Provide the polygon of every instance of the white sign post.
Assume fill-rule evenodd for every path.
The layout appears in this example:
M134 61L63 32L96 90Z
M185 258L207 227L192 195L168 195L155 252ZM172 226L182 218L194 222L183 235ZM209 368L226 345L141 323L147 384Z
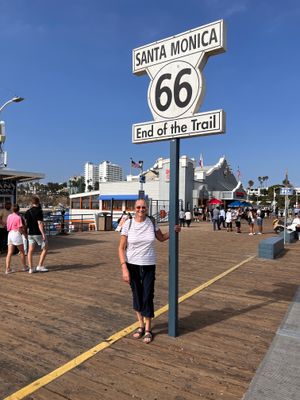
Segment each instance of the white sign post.
M294 195L293 194L295 189L287 187L282 187L284 188L280 188L280 195L284 195L285 197L285 210L284 215L285 213L284 224L284 244L286 244L286 235L287 225L288 209L289 201L288 196Z
M170 140L170 192L169 225L170 238L169 243L169 335L174 337L178 335L178 235L175 231L175 227L178 223L179 205L179 156L180 138L184 138L225 133L225 111L219 110L197 113L204 97L205 89L205 82L202 72L209 56L218 54L226 51L226 33L224 21L221 20L133 50L133 73L137 75L148 74L151 80L148 90L148 104L153 116L153 121L134 124L132 128L132 142L137 144L163 140Z

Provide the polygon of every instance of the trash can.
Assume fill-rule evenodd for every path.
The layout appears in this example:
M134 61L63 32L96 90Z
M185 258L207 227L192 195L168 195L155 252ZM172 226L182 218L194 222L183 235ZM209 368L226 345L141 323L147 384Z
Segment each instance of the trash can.
M106 215L105 218L105 231L111 231L112 229L112 216L110 215Z
M109 215L105 213L98 215L98 230L101 231L108 231L112 230L112 219L111 215Z

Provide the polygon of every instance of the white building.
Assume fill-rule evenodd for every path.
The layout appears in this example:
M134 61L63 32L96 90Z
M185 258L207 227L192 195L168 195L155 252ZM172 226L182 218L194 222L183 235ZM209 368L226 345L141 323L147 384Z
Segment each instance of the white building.
M260 188L260 187L258 188L247 188L247 194L250 198L250 196L254 196L259 197L268 195L266 193L268 189L268 187Z
M123 171L121 167L108 161L104 161L99 164L99 181L100 183L105 182L110 182L123 181Z
M149 170L142 173L145 178L145 183L141 184L138 179L134 179L134 176L129 176L127 181L111 182L100 182L99 190L94 192L77 194L70 196L70 214L91 214L98 210L98 212L113 213L114 220L120 216L123 210L133 212L135 200L138 198L139 190L143 190L149 202L150 212L153 216L163 209L168 213L169 209L170 159L159 158ZM234 200L244 200L246 195L241 182L236 179L231 170L225 158L221 157L217 164L211 166L197 167L194 159L181 155L179 167L179 199L182 208L192 210L194 206L205 206L210 199L216 198L222 201L225 205Z
M90 162L86 162L84 168L85 190L85 192L90 192L89 187L91 187L94 189L97 182L98 184L99 180L99 166L94 164Z

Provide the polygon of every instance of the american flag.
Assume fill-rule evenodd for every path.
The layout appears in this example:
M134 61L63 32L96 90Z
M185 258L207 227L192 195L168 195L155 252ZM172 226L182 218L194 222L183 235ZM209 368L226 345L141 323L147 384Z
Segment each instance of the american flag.
M203 168L204 163L203 158L202 152L200 155L199 164L200 168Z
M131 166L134 168L142 168L143 166L143 161L136 162L131 158L130 157L131 161Z
M237 174L238 179L240 179L241 174L239 166L238 165Z

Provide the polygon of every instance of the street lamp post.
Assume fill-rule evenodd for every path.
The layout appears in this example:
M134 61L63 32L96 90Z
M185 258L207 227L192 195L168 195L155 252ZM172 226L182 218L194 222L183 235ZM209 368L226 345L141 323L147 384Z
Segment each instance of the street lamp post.
M0 120L0 168L2 167L6 167L7 165L7 154L2 148L6 138L5 131L5 122ZM0 114L6 106L12 103L16 103L20 102L24 100L24 98L17 96L18 97L13 97L13 98L5 102L0 108Z

